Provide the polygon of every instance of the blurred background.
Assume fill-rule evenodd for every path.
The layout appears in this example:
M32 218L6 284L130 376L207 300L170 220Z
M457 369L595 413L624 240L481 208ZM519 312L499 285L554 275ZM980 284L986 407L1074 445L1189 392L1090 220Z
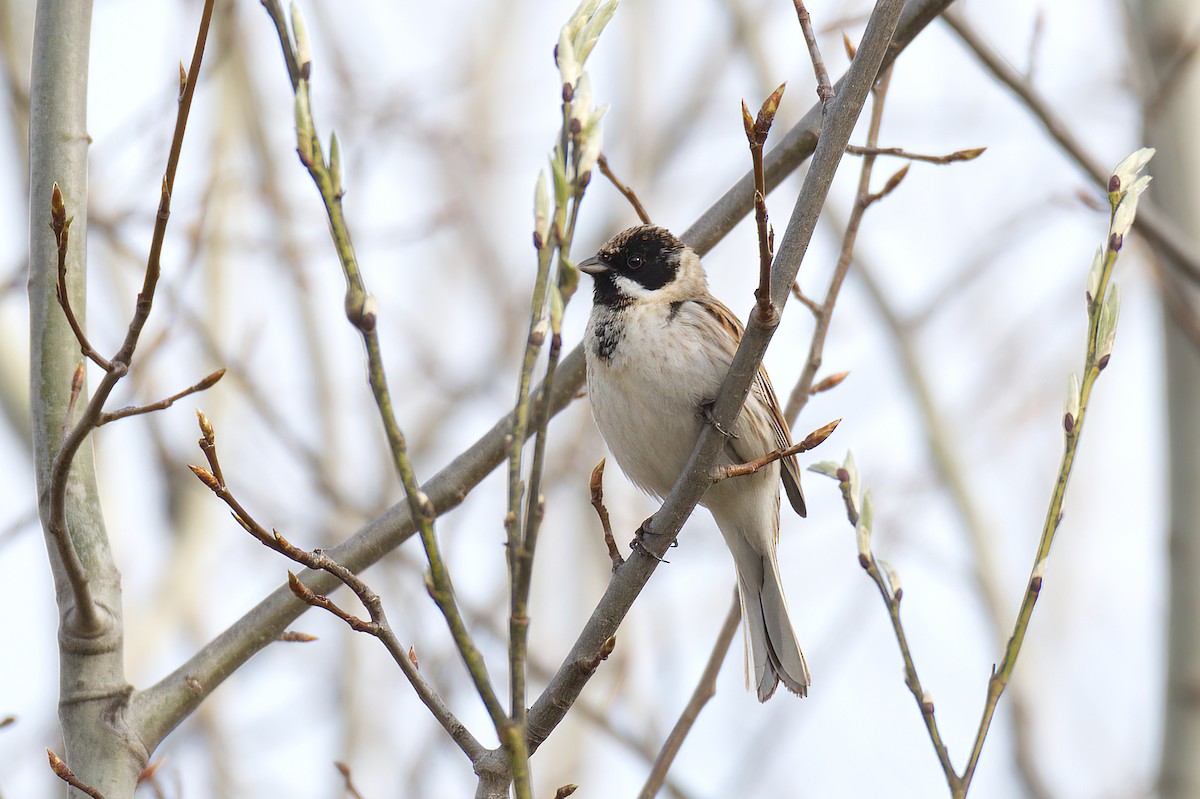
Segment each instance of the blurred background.
M933 23L895 64L879 144L935 155L986 146L978 160L947 165L914 163L900 187L868 210L817 377L848 370L848 379L806 404L795 437L840 416L838 431L801 465L853 453L875 503L875 551L901 575L908 637L956 766L965 763L991 673L1023 592L1057 468L1067 375L1083 365L1086 272L1108 226L1105 199L942 21ZM127 670L137 687L159 680L283 581L288 564L250 539L186 468L200 460L193 406L215 423L226 478L252 514L302 547L332 546L401 498L365 378L360 340L342 314L343 282L317 194L294 153L292 93L274 27L258 2L219 2L180 166L158 300L133 369L114 405L149 403L226 366L222 383L165 411L104 427L95 438L105 512L125 590ZM551 53L574 2L338 3L302 0L313 44L313 109L323 138L335 128L342 143L346 210L368 287L375 293L394 399L420 478L429 478L512 407L534 273L532 190L560 125L559 80ZM1136 230L1116 269L1124 304L1114 357L1096 389L1060 532L1025 648L988 740L972 797L1140 797L1154 794L1164 709L1167 465L1161 291L1149 250ZM815 681L805 701L782 694L762 706L743 687L740 632L706 707L670 772L665 796L946 796L944 780L910 693L885 608L861 567L836 483L807 474L808 520L784 514L780 559L793 617ZM272 644L218 689L156 752L155 790L168 797L344 796L335 760L349 764L362 796L459 797L474 791L475 777L378 643L312 611L292 625L318 642ZM779 82L789 83L775 126L777 139L816 101L812 69L791 4L777 0L624 0L588 62L609 161L658 222L680 233L749 168L738 102L756 107ZM0 719L0 796L10 799L59 793L42 750L57 746L56 614L29 457L26 136L32 0L0 0L0 486ZM623 624L613 653L533 763L537 795L577 782L582 797L634 795L699 677L730 602L732 563L708 514L700 509ZM106 353L122 338L140 285L174 118L178 61L190 57L200 3L108 0L94 10L90 110L89 338ZM972 0L955 6L1049 104L1093 157L1109 168L1142 144L1142 71L1130 50L1136 31L1121 1ZM586 484L604 449L582 398L552 421L544 523L531 603L531 694L558 666L604 589L610 566ZM504 480L494 474L437 525L461 602L499 683L505 684ZM411 541L365 573L427 677L482 740L491 726L422 581L423 553ZM859 158L845 158L798 281L807 296L824 297L858 178ZM744 220L705 260L715 294L745 317L758 275L753 222ZM806 361L814 318L793 301L765 361L781 397L788 396ZM574 253L581 259L637 216L597 172L584 205ZM808 5L832 76L847 68L842 32L857 42L870 2L813 0ZM655 507L610 464L605 493L620 544ZM780 234L800 186L798 173L768 198ZM567 311L567 347L578 343L590 303L586 282ZM875 187L906 162L880 158Z

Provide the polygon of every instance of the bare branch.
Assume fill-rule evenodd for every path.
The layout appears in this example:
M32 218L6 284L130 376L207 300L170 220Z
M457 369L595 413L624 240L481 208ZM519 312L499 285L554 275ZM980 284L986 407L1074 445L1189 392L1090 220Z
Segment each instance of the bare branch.
M644 224L652 224L651 218L634 191L620 180L613 172L605 155L601 154L598 159L598 165L602 173L619 192L623 195L633 208L639 219Z
M947 11L942 17L958 37L994 77L1013 92L1027 109L1041 122L1050 137L1075 164L1088 175L1094 185L1106 194L1109 171L1089 154L1068 126L1054 111L1049 103L1037 93L1025 78L1007 63L957 11ZM1141 201L1138 211L1138 228L1155 247L1191 282L1200 284L1200 253L1187 235L1151 201Z
M77 319L71 306L66 282L67 276L67 257L69 238L69 227L72 219L66 217L66 210L62 194L57 182L52 187L51 208L51 227L55 235L57 246L57 271L56 296L67 320L79 344L83 355L90 359L107 372L112 370L112 365L93 348Z
M837 419L812 432L801 441L787 448L777 449L752 461L744 463L723 465L714 467L712 471L712 481L717 482L726 479L756 473L766 466L778 460L811 450L825 441L840 423L841 419Z
M793 0L800 24L814 69L817 82L817 95L823 107L834 95L834 90L831 85L829 76L820 52L819 47L813 29L810 16L802 0Z
M260 543L301 565L328 573L351 590L367 610L370 618L365 620L348 613L323 595L318 594L308 587L292 572L288 572L288 589L306 604L323 609L340 619L353 629L374 636L382 642L413 687L418 696L450 737L474 763L486 750L446 705L433 687L428 684L390 626L378 595L350 569L320 550L310 552L294 546L275 530L268 531L251 516L231 492L225 483L214 475L220 472L212 426L202 414L198 414L203 436L200 443L213 472L194 466L189 466L196 475L233 513L235 520Z
M941 165L973 160L983 154L987 148L983 147L961 150L945 155L939 156L913 153L897 147L884 148L880 147L851 145L847 147L847 154L861 156L869 155L876 156L888 156Z
M160 271L160 256L169 216L170 198L196 82L203 56L215 0L206 0L201 19L192 61L192 69L182 88L167 166L162 183L162 191L142 289L138 296L135 312L121 348L113 358L103 379L93 395L79 421L65 437L52 465L49 492L49 517L47 525L52 535L64 540L69 534L65 517L68 476L75 456L83 442L99 423L104 405L117 383L127 372L142 330L149 316ZM93 634L107 623L96 608L87 585L86 575L80 573L71 582L76 595L76 615L72 620L80 633ZM63 209L51 213L66 216ZM65 296L65 283L61 293Z
M126 417L143 414L165 409L171 407L176 401L192 394L207 390L217 383L224 375L226 370L221 368L189 387L157 402L142 406L130 406L111 412L105 412L101 414L96 424L97 427Z
M755 216L759 250L759 283L755 295L757 302L755 311L763 324L773 325L778 323L778 310L771 300L771 272L774 259L774 235L769 225L765 199L767 190L763 159L763 150L786 85L779 85L762 104L756 118L752 118L746 103L742 101L742 114L745 131L751 154L755 190L754 197Z
M592 505L596 512L602 526L605 542L612 565L614 573L625 561L618 548L614 537L608 512L603 499L603 478L605 463L605 459L601 459L591 474L589 485Z
M346 763L338 761L333 764L343 778L345 791L354 799L365 799L353 784L350 767Z
M845 231L839 256L823 301L814 311L816 321L805 366L789 397L783 416L789 425L793 425L812 394L813 382L823 362L823 349L840 289L849 270L860 224L866 209L877 199L869 190L875 159L874 155L866 154L863 159L854 203ZM877 142L891 74L890 67L883 70L876 83L873 91L874 97L867 135L867 147L874 147ZM891 191L885 187L884 192Z
M945 777L955 799L965 798L965 786L953 766L935 716L935 708L931 695L923 688L900 616L901 592L896 574L881 561L877 560L871 545L872 521L868 494L863 496L852 458L848 454L845 466L832 475L839 483L849 522L855 527L858 541L859 563L875 584L887 608L904 664L906 684L916 701Z
M653 799L662 787L668 771L684 741L705 705L716 694L716 681L741 619L741 605L738 591L735 586L731 606L721 627L709 658L693 693L663 745L639 795L639 799Z

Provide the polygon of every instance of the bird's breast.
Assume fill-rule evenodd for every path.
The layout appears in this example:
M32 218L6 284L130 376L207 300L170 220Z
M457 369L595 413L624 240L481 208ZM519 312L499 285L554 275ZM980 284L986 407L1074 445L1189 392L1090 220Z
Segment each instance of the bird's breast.
M589 398L597 427L621 468L640 488L660 497L665 496L681 472L699 434L701 425L700 406L715 398L728 365L715 362L714 349L687 324L678 305L659 307L595 308L589 320L586 347Z

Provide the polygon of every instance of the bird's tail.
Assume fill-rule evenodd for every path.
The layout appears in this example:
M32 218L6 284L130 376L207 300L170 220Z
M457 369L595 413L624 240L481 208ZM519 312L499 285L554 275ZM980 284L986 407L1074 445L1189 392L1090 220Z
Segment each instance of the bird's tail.
M746 670L748 683L753 681L759 701L764 702L773 695L780 682L790 691L800 696L806 696L811 681L808 669L791 624L774 553L761 555L756 552L752 555L759 563L737 563L747 656Z

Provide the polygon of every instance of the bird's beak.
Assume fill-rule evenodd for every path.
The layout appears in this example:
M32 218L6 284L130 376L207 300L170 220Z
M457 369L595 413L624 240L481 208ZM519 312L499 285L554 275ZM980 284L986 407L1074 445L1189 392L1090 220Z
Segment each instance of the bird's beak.
M612 267L600 260L598 256L594 256L581 262L577 266L583 272L593 276L597 276L609 271Z

